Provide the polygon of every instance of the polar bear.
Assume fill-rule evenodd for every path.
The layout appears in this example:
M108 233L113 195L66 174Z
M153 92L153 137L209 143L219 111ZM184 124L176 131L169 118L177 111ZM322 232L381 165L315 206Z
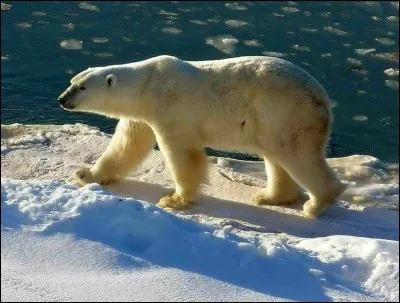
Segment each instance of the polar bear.
M106 150L92 168L83 167L74 174L81 185L88 183L108 184L126 176L142 162L157 141L175 183L175 191L161 198L158 203L159 207L181 209L188 207L193 201L206 173L206 158L204 147L255 153L264 158L267 172L267 187L255 194L252 199L258 205L265 204L276 205L298 201L303 195L302 187L309 193L309 199L303 206L304 215L315 218L334 202L346 187L334 174L325 159L325 149L329 138L332 118L329 106L329 97L318 81L302 69L283 59L261 56L251 56L208 61L184 61L175 57L163 55L138 62L120 65L90 68L73 77L70 86L57 99L64 109L71 111L91 112L119 119L114 136Z

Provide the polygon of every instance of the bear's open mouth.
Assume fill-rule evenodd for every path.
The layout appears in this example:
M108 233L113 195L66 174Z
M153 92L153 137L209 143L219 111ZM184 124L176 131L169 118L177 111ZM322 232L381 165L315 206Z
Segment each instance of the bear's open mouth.
M67 104L60 105L62 104L59 105L64 109L69 110L76 108L75 107L75 105L73 105L67 103Z

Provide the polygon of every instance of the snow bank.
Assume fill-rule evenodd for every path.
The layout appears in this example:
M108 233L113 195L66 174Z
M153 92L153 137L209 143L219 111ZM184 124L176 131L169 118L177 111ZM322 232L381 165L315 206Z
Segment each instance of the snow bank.
M107 274L112 268L117 277L121 274L125 275L124 286L132 296L139 293L142 298L150 299L155 297L165 300L173 299L175 290L156 285L145 293L133 283L146 272L151 275L163 275L167 282L171 272L183 279L194 274L198 283L207 284L214 280L222 282L223 288L229 288L229 292L224 294L230 299L295 300L325 300L343 298L385 299L396 300L398 291L398 242L343 236L336 236L303 240L295 245L284 239L275 238L271 235L256 235L238 236L228 230L177 217L146 202L116 197L99 186L92 184L79 189L53 181L20 181L3 178L1 189L2 241L2 260L6 265L2 274L6 282L1 287L8 299L14 296L6 286L10 283L10 276L15 276L10 265L25 258L25 263L19 266L36 266L39 258L43 267L47 267L45 279L32 280L33 272L29 273L30 288L24 294L36 296L39 289L46 289L48 280L52 280L51 287L62 287L63 291L56 294L63 300L63 293L70 287L69 298L80 299L74 289L76 282L86 276L94 287L101 285L103 289L95 298L102 299L112 299L108 295L110 278ZM228 299L220 296L212 297L207 293L200 294L186 288L181 298L200 300ZM73 256L80 250L81 259L64 265L70 248ZM62 272L73 281L65 284L65 276L60 280L56 279ZM96 247L96 253L92 255L86 252L87 246ZM27 284L26 276L19 272L20 283ZM92 275L99 271L106 271L95 279ZM105 259L105 266L92 258ZM78 269L78 278L73 276Z
M198 203L188 210L167 212L154 206L162 195L173 187L173 182L160 152L154 150L143 164L125 180L104 188L94 183L78 189L69 178L74 170L83 165L92 165L108 145L110 137L97 129L80 124L59 126L14 124L1 126L1 178L2 301L24 300L29 301L98 301L285 301L289 300L302 301L398 301L399 254L398 249L399 228L398 211L399 197L397 164L387 164L371 156L357 155L342 158L328 159L330 165L349 186L339 202L318 220L311 220L302 216L301 204L289 206L253 206L250 201L251 195L266 185L264 163L209 157L208 179L202 186Z

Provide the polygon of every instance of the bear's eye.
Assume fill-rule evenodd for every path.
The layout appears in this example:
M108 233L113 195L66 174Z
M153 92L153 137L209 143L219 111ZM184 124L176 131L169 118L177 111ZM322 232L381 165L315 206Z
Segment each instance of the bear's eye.
M87 89L83 86L78 87L81 89L79 90L83 90Z

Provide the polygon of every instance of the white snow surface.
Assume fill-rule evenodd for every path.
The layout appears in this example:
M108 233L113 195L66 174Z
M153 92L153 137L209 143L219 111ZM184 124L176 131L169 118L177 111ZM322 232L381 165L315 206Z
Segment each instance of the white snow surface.
M106 148L111 136L85 125L1 125L1 301L369 301L399 301L399 191L398 164L387 164L374 157L363 155L328 159L331 166L349 186L338 202L323 216L315 220L304 218L301 212L302 204L286 206L253 206L249 197L266 184L267 177L262 162L255 162L209 157L209 169L207 181L202 186L201 195L193 208L183 211L165 211L155 206L159 198L173 187L173 182L160 152L153 150L145 162L125 180L106 187L90 184L78 189L70 177L75 169L83 165L92 165Z

